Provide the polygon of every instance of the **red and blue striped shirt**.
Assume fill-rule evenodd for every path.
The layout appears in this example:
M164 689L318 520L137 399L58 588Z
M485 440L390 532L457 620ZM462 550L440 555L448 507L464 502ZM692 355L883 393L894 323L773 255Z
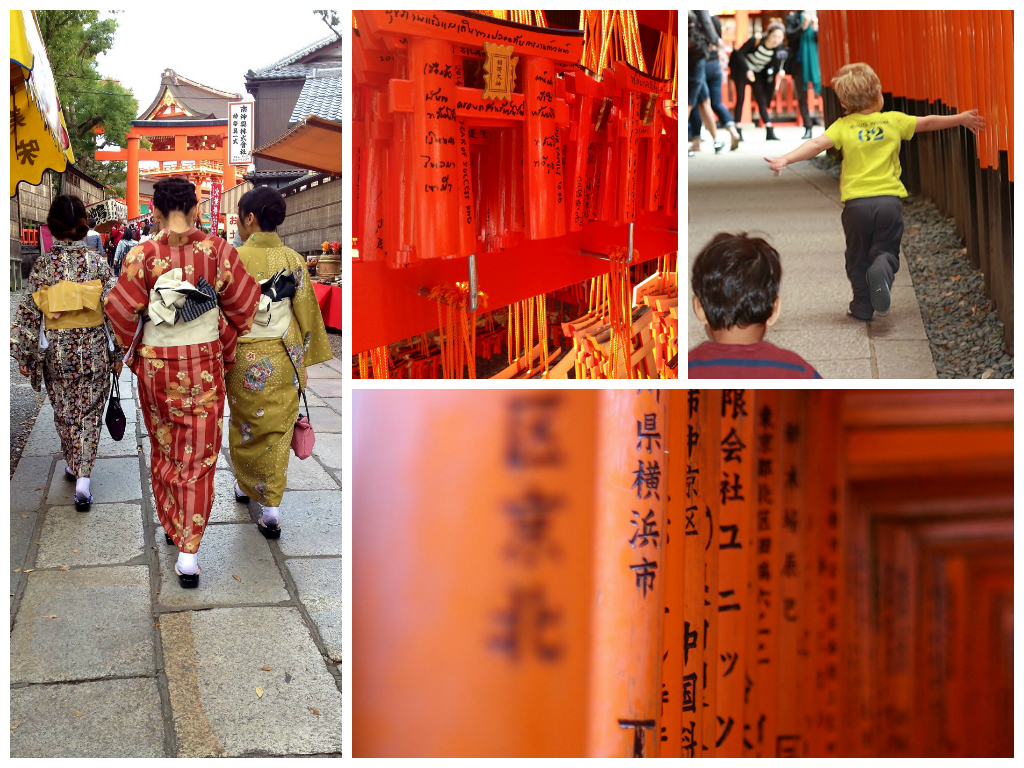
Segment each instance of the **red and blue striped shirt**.
M689 351L688 362L688 378L734 379L749 378L778 379L818 379L822 378L814 368L797 354L780 348L768 342L763 341L753 344L741 345L706 342Z

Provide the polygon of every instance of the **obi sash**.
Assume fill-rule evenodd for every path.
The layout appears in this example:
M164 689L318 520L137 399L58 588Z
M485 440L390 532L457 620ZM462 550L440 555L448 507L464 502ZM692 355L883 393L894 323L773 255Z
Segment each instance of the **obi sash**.
M251 331L240 339L240 341L273 338L283 338L289 330L293 316L292 302L295 292L296 283L294 274L289 274L282 270L270 278L260 282L261 288L260 300Z
M45 330L99 327L103 325L104 319L101 305L102 282L98 279L82 283L78 283L64 280L33 293L31 297L45 316Z
M160 275L150 293L147 322L143 325L142 344L162 347L185 346L213 341L219 338L219 314L216 290L201 276L196 286L183 279L183 269L177 268Z

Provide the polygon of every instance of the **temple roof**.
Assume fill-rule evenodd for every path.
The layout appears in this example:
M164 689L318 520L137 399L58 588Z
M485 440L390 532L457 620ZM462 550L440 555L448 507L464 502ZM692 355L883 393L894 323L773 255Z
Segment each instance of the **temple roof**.
M314 70L308 74L298 99L289 120L289 124L294 124L312 114L325 119L341 122L342 98L343 82L341 68Z
M245 76L248 81L261 80L305 78L313 70L341 66L341 41L335 34L321 39L265 67L255 70L249 70Z
M150 105L138 115L138 120L150 120L162 104L173 102L185 113L179 114L164 115L159 119L182 120L211 119L227 119L229 115L228 103L242 100L241 94L220 91L188 79L170 69L163 71L159 90L156 97Z

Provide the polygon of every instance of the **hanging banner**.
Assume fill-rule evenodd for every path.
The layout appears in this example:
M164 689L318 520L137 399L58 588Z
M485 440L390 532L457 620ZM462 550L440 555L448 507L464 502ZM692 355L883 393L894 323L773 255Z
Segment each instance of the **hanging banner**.
M218 231L219 218L220 212L221 194L222 182L213 180L211 183L211 195L210 199L211 209L211 233L216 235Z
M248 166L251 162L251 154L254 138L253 120L254 116L254 102L248 101L244 102L229 102L230 139L231 143L230 164Z

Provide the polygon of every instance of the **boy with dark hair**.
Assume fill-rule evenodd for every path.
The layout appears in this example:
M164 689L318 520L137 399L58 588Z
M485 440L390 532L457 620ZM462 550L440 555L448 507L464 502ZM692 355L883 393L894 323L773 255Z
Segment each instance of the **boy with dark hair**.
M796 149L778 158L765 158L777 176L789 164L809 159L833 147L843 150L840 190L844 207L842 221L846 237L846 268L854 294L847 313L852 318L870 322L875 311L884 317L890 309L892 284L899 265L899 253L903 230L902 206L900 199L909 196L900 179L899 149L902 141L910 140L915 133L964 126L976 134L984 129L985 119L975 110L947 116L933 115L917 117L894 111L884 112L881 82L871 67L863 63L852 63L839 69L831 82L837 97L848 114L834 122L823 135L806 142Z
M691 283L694 293L693 305L696 316L705 326L710 340L689 351L688 378L821 378L814 368L798 355L762 340L768 328L779 318L779 288L781 280L781 263L777 251L763 239L719 232L700 253L694 263Z

